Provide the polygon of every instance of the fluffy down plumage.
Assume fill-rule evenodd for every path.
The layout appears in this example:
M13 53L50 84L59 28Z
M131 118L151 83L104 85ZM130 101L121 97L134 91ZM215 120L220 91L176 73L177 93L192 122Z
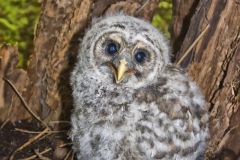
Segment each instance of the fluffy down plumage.
M189 79L185 72L169 62L169 46L163 35L148 23L130 16L120 15L106 17L93 24L86 34L82 42L78 55L78 60L71 77L71 83L73 91L74 107L71 118L72 124L71 137L74 144L74 150L77 154L79 160L149 160L157 159L166 160L187 160L202 159L206 145L206 139L208 136L208 116L206 104L200 91L196 84ZM116 84L116 77L119 71L119 63L122 58L127 61L127 69L123 75L123 80ZM145 53L146 58L144 63L140 63L136 62L136 54L140 51ZM110 42L116 44L114 49L118 51L113 55L109 55L106 49Z

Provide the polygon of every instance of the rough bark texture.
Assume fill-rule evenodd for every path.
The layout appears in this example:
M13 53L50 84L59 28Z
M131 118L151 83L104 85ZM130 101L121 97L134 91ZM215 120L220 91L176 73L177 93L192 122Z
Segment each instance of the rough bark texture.
M0 68L1 77L7 77L15 86L22 96L27 102L30 108L46 121L55 120L65 120L69 118L72 106L72 102L71 89L69 83L69 78L75 59L76 54L82 37L90 24L93 18L102 16L106 14L111 14L117 12L123 12L130 15L136 16L150 20L159 1L155 0L148 1L142 0L124 0L120 1L116 0L64 0L60 1L50 0L44 0L42 3L42 9L39 21L36 29L34 43L34 52L31 56L29 67L26 72L22 71L25 79L24 79L17 75L15 68L17 60L17 53L16 48L9 47L6 52L3 46L0 57L12 56L16 57L11 59L5 58L3 65L3 68ZM1 114L1 120L5 120L7 115L8 115L9 120L13 121L21 119L25 119L31 117L22 105L19 100L5 82L1 80L0 87L0 95L1 100L0 104ZM12 104L11 97L13 96L3 96L8 92L14 95L17 103ZM10 116L8 114L11 107L12 109ZM10 73L14 77L9 77ZM5 90L7 86L9 90ZM6 66L13 66L10 68Z
M0 49L0 79L1 77L0 84L0 118L1 120L5 120L6 122L10 120L14 121L18 120L18 114L24 116L29 113L24 110L19 109L20 104L21 106L21 102L14 92L10 86L5 83L2 79L3 77L7 79L11 80L12 83L14 83L16 88L23 91L28 83L28 78L26 73L24 70L16 68L16 66L18 62L18 52L17 47L13 47L6 44L4 44Z
M171 36L173 40L173 54L176 54L178 50L179 50L181 46L185 36L189 28L190 21L193 15L199 0L186 0L182 1L178 0L173 0L173 23L174 21L172 28L172 34Z
M188 68L189 73L202 89L209 104L210 120L210 131L211 135L209 148L207 153L210 158L216 157L217 154L221 157L226 154L233 159L233 157L239 155L240 151L240 124L239 126L240 118L240 22L240 5L239 1L205 1L193 2L196 4L187 3L188 7L182 1L174 0L175 8L173 31L175 46L178 46L176 54L176 60L177 62L187 49L199 35L208 23L210 27L201 39L181 64L184 67ZM185 27L183 21L188 21L188 28L186 33ZM185 8L190 8L192 9L185 10Z

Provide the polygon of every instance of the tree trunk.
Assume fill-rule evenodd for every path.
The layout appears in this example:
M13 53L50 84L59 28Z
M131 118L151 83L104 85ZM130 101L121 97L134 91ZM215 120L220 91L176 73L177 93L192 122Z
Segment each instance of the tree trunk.
M182 66L187 68L190 75L198 84L202 89L209 104L210 120L210 133L211 133L208 151L208 155L211 159L217 155L221 157L227 153L230 158L240 154L240 88L240 22L240 1L205 1L198 1L183 3L182 1L174 0L174 8L173 37L176 60L177 62L182 57L187 49L191 46L207 25L209 25L208 29L181 64Z

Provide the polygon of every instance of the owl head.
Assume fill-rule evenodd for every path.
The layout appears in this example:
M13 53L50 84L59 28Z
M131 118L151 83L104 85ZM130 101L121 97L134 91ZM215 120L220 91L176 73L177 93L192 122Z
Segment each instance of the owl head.
M88 31L83 39L78 56L78 62L75 68L75 72L73 74L81 73L87 71L91 76L104 84L125 87L138 88L155 81L158 76L164 68L169 62L169 50L167 41L160 32L150 24L142 20L130 16L122 15L116 15L103 18L94 23Z

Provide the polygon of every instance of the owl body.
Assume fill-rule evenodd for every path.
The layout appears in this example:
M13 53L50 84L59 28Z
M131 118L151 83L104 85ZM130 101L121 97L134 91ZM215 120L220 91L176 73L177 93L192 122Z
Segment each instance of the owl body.
M184 71L169 63L169 53L167 44L162 35L149 24L141 20L132 17L121 15L116 15L99 21L88 31L83 41L79 54L77 63L71 77L73 91L74 105L74 109L72 115L72 127L71 136L78 159L85 160L111 160L115 159L122 160L151 160L156 159L167 160L171 159L176 160L191 160L203 157L208 129L207 125L208 117L207 110L202 96L197 86L191 82ZM112 55L114 48L117 48L117 52ZM124 78L119 78L122 72ZM122 64L122 59L127 62Z

